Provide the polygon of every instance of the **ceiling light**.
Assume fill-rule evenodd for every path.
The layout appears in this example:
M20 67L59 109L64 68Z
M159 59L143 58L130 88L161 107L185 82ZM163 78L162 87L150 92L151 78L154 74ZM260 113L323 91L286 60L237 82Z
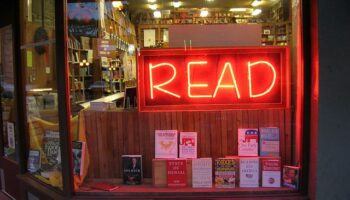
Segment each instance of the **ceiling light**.
M179 1L173 1L173 3L172 3L174 7L175 8L179 8L181 6L181 2Z
M158 10L154 11L153 14L154 18L161 18L161 12Z
M255 16L259 15L262 11L261 9L255 9L254 11L253 9L252 15Z
M149 3L155 3L157 1L155 0L148 0Z
M112 6L115 8L119 8L123 7L123 3L120 1L112 1Z
M261 0L254 0L251 5L254 7L259 6L261 4Z
M157 4L150 4L148 5L151 10L156 10L157 8Z
M247 8L232 8L228 11L235 12L243 12L247 11Z
M207 17L209 13L208 10L201 10L200 13L200 17Z

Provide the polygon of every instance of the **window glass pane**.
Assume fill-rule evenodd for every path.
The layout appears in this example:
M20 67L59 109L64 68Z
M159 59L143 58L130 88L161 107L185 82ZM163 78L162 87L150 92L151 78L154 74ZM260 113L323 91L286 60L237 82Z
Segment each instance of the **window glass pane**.
M119 184L124 181L122 160L124 154L142 155L143 175L144 179L152 179L154 186L158 180L164 181L165 174L159 175L159 179L155 178L152 170L166 171L164 161L154 161L156 148L155 134L156 130L174 130L198 133L197 157L209 157L213 160L227 156L239 156L239 129L245 128L254 132L273 132L275 142L270 140L268 150L255 148L255 156L275 155L276 160L269 163L279 164L277 177L281 177L283 165L300 167L300 148L302 93L302 84L303 70L301 65L300 36L300 0L244 1L207 0L199 1L141 1L137 0L119 1L85 1L69 0L68 5L68 62L72 121L75 165L74 169L76 185L83 185L82 191L103 179L105 183ZM279 102L273 102L268 106L264 95L276 89L277 101L283 99L281 106L274 106ZM207 107L198 104L215 102L217 88L222 96L226 98L219 99L215 109L208 111ZM139 98L141 102L135 101L136 91L128 90L137 84L139 94L149 92L150 99ZM149 112L139 113L135 110L129 111L144 102L151 104ZM181 97L186 96L179 106L174 109L172 102ZM279 69L275 68L268 60L281 60ZM186 111L180 110L196 98L198 99ZM234 109L226 107L225 102L231 100L235 105ZM269 56L270 51L278 50L283 54ZM165 65L163 73L151 72L159 69ZM181 96L176 93L180 88L185 88ZM191 95L191 90L198 92L203 95ZM283 180L279 179L280 184L273 182L281 188ZM253 53L254 62L247 59ZM157 102L156 95L165 98ZM256 103L261 103L259 107L249 107ZM142 60L145 53L149 53L147 59ZM191 75L195 76L199 80L193 81ZM166 181L158 184L166 187ZM150 78L136 80L142 76ZM238 86L245 87L238 92ZM152 87L143 87L146 83ZM239 92L243 96L237 98ZM292 189L285 187L283 191Z
M21 72L24 73L25 81L26 113L27 120L28 148L27 150L28 160L27 166L28 172L44 182L55 187L62 189L61 158L60 153L58 109L57 84L55 59L55 11L54 0L22 1L21 2L21 47Z
M17 111L16 107L15 84L15 77L13 57L13 40L12 36L13 34L11 25L0 29L0 73L1 95L2 125L3 129L3 138L4 150L3 148L4 156L16 161L18 160L17 135L17 126L16 115Z

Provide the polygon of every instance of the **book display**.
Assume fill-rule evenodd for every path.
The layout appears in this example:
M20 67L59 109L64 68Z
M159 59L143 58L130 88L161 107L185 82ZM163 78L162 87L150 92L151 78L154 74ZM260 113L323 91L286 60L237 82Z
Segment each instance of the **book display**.
M258 129L238 129L238 156L258 156Z
M300 168L296 166L285 166L287 165L283 166L283 176L282 174L283 180L283 186L288 187L294 189L298 189L299 185L299 174Z
M260 175L259 166L259 158L257 157L240 157L239 162L239 171L240 177L239 186L242 187L259 187L259 173Z
M155 133L155 158L177 158L178 156L178 134L177 130L156 130Z
M262 175L261 173L262 183L262 187L281 187L281 163L280 159L272 158L266 158L261 160L261 167Z
M195 132L180 132L179 137L179 158L197 158L197 133Z
M238 164L237 159L231 158L219 158L215 160L215 187L220 188L235 188L237 183L237 176Z
M168 159L167 162L167 186L170 187L186 187L187 185L187 177L186 160L182 159Z
M260 147L259 145L260 152L260 156L272 156L279 157L280 155L280 137L279 128L277 127L269 127L263 128L265 127L261 128L260 127L259 134L260 138L259 136L260 142L259 140Z
M295 34L300 27L289 19L284 10L285 2L257 1L261 5L253 6L253 2L207 1L152 1L68 1L62 5L67 15L63 35L56 25L58 15L52 15L50 20L40 11L49 7L44 0L43 6L35 3L35 7L26 5L25 28L31 35L24 34L18 44L21 48L19 63L24 73L15 78L20 78L25 102L5 102L2 111L5 122L3 142L10 151L21 146L22 139L16 131L25 133L26 150L23 154L28 160L26 168L30 175L67 193L71 191L83 199L89 191L92 199L98 194L110 198L119 195L122 199L130 196L164 198L173 195L180 198L186 195L211 198L251 194L252 198L256 195L291 193L299 188L299 182L292 180L289 168L301 161L299 148L305 146L295 138L301 138L299 131L305 130L296 123L302 121L301 114L297 109L306 108L300 102L299 87L304 71L294 67L302 63L295 59L300 57L299 44L302 34ZM5 107L13 104L27 111L20 124L14 120L15 116ZM47 23L51 20L55 26L41 26L39 15ZM298 180L304 173L301 163L300 168L294 171ZM43 42L35 37L37 31L47 38ZM30 7L40 13L30 14Z
M212 175L212 158L198 158L196 159L192 159L192 187L195 188L212 188L212 182L213 184Z
M83 173L84 166L85 150L86 146L85 148L86 143L85 142L77 141L73 141L72 144L73 162L74 165L73 172L76 175L81 176Z
M122 155L123 176L123 183L129 185L137 185L142 183L142 179L143 175L142 170L142 156L140 155Z

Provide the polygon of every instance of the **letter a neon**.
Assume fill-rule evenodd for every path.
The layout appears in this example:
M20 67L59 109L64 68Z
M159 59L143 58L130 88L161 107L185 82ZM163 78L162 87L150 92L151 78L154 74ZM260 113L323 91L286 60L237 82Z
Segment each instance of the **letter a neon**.
M176 76L176 69L172 64L168 63L161 63L153 66L150 62L149 66L149 70L150 86L151 99L154 99L154 92L153 90L154 88L167 94L171 95L175 97L180 98L180 95L174 93L169 91L162 88L161 87L166 85L173 81ZM152 70L156 68L157 68L162 66L166 66L170 67L173 71L173 75L169 80L157 85L153 85L153 75Z
M275 85L276 79L276 72L274 66L270 63L266 61L259 61L252 63L248 62L248 74L249 90L249 94L251 98L255 98L258 97L263 96L271 91L274 85ZM268 89L261 93L257 94L253 94L252 90L251 69L254 65L258 65L259 64L265 64L269 67L270 67L273 73L273 78L271 84L268 88Z
M213 96L215 98L217 94L219 88L235 88L236 92L237 98L240 99L240 94L235 77L233 72L232 67L230 62L226 62L224 65L224 69L223 69L219 79L215 90ZM233 84L230 85L226 84L221 84L222 80L227 68L228 68L233 81Z

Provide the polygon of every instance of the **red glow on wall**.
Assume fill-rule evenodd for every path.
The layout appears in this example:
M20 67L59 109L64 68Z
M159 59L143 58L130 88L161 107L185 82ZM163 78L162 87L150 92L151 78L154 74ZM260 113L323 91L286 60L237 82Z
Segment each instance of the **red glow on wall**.
M186 51L182 49L141 50L138 61L138 87L139 107L140 111L190 110L205 110L275 108L286 107L287 98L288 98L289 83L286 81L289 73L287 53L288 49L285 47L261 47L257 48L227 48L193 49Z

